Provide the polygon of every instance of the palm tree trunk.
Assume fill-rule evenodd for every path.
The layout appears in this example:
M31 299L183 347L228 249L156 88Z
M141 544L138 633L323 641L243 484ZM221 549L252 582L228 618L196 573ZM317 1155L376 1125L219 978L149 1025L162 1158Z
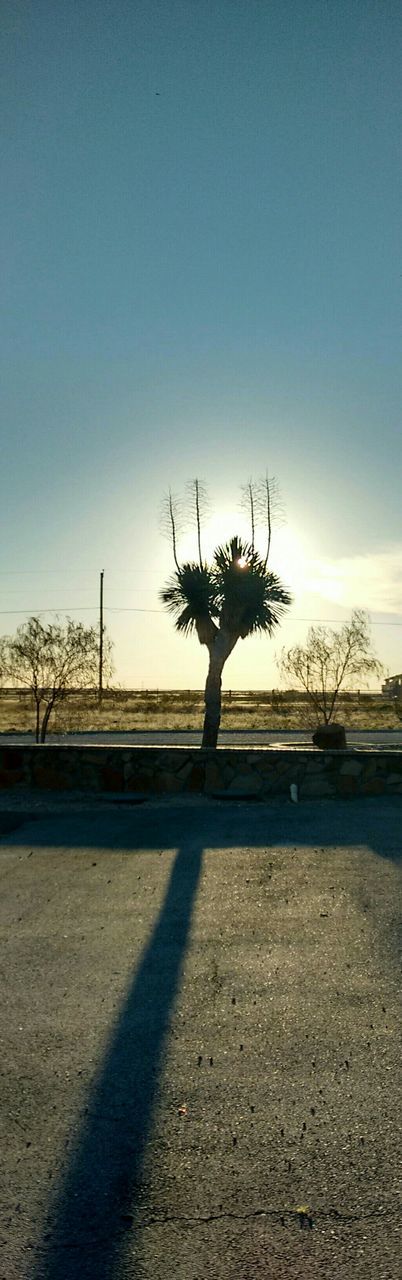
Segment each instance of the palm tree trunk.
M237 640L237 636L222 635L219 631L213 642L208 646L209 652L209 666L204 695L205 709L202 744L202 748L216 749L221 716L221 696L222 674L223 667Z
M202 747L216 749L221 715L221 678L223 665L222 661L215 658L213 652L210 652L209 668L205 688L204 700L205 704L205 711L202 742Z

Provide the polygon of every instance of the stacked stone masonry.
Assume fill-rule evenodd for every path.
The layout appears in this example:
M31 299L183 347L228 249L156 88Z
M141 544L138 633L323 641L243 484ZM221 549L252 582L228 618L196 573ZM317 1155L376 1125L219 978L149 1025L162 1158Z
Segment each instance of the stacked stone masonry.
M297 784L299 798L353 797L359 795L402 794L402 750L365 748L340 751L321 751L312 747L264 748L219 748L215 751L189 747L151 747L56 745L0 746L0 788L41 789L146 795L193 793L215 796L223 794L260 799L281 795L289 797L291 783Z

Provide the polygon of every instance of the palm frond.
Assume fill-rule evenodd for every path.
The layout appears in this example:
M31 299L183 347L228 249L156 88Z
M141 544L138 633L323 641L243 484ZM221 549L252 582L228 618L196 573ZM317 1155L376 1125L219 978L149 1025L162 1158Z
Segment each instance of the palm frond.
M235 536L226 544L217 548L214 558L214 573L217 599L221 625L230 632L237 632L242 637L260 631L270 634L278 624L285 610L291 603L291 595L278 576L267 570L266 565L251 544L243 542L241 538Z
M217 617L216 594L216 589L212 573L206 566L201 566L193 562L189 562L180 567L175 573L165 589L160 593L162 601L175 618L176 629L188 635L196 629L200 639L202 634L213 626L213 618Z
M251 574L248 578L241 609L241 626L240 633L243 638L248 635L259 632L271 635L276 626L278 626L284 614L292 601L290 593L275 574L266 572L264 576Z
M217 547L214 554L214 565L219 572L223 573L227 572L236 574L243 566L243 560L252 565L254 560L260 559L251 544L244 541L237 535L234 535L228 542Z

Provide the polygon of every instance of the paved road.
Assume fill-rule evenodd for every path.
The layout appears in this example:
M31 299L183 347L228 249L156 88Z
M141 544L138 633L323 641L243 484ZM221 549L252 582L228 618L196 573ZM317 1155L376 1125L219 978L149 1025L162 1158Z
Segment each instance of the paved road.
M48 743L75 743L95 745L147 745L151 746L168 745L200 745L202 732L181 730L170 731L132 730L132 731L55 734L49 734ZM230 745L272 745L276 743L295 745L305 743L311 744L311 735L308 731L222 730L219 736L219 746ZM402 730L354 730L347 733L347 743L354 746L363 745L373 745L381 747L402 747ZM26 733L7 734L0 735L0 745L33 741L33 735Z
M200 800L150 802L128 812L101 801L45 803L42 812L35 796L35 818L16 812L3 813L0 846L0 930L2 1087L1 1280L261 1280L368 1280L398 1280L400 1259L398 1214L400 1035L398 952L401 802L388 799L342 802L271 803L260 807Z

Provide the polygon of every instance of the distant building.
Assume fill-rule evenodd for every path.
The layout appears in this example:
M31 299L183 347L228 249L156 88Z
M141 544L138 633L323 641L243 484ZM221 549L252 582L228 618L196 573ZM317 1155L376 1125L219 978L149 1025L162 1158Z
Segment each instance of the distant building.
M382 687L382 692L385 696L394 697L402 697L402 673L387 677Z

